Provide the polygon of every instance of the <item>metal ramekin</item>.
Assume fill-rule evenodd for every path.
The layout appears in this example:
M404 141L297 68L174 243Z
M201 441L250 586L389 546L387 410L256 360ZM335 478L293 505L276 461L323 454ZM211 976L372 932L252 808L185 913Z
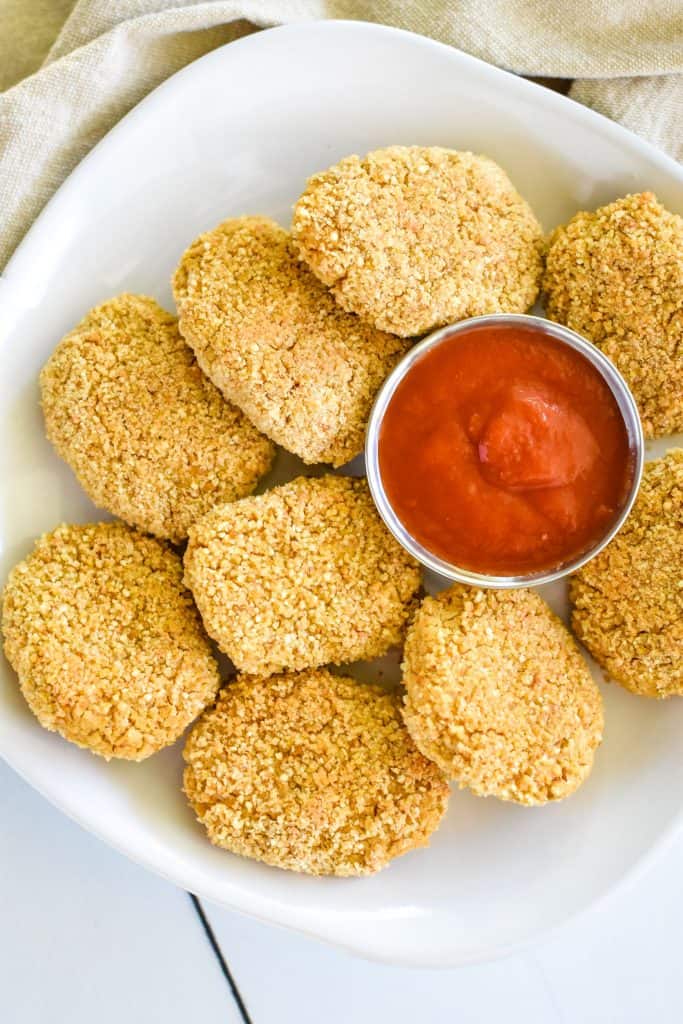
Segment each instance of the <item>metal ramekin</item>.
M596 347L570 329L541 317L519 314L495 314L471 318L437 330L416 344L395 367L378 394L369 419L365 450L366 472L370 490L379 513L390 531L403 547L427 568L448 579L485 588L509 589L543 584L557 580L575 571L604 549L621 528L629 514L639 489L644 459L644 440L637 407L626 382L610 360ZM384 414L398 385L421 357L447 339L476 327L498 324L512 324L531 328L558 340L579 352L597 369L612 391L626 425L633 461L633 481L628 497L617 519L597 544L574 560L549 571L537 571L527 575L495 576L473 572L448 562L428 550L412 537L396 514L385 493L379 469L378 442Z

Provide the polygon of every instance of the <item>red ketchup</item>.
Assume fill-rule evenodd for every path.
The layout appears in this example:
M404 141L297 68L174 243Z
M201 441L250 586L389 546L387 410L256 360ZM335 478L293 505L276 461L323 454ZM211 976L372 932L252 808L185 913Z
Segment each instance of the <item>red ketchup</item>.
M581 555L601 539L622 510L632 484L634 468L626 426L611 390L596 368L580 353L557 340L526 326L490 325L461 332L444 341L421 357L398 385L385 412L379 438L379 468L384 490L395 512L414 539L431 552L462 568L488 575L521 575L555 568Z

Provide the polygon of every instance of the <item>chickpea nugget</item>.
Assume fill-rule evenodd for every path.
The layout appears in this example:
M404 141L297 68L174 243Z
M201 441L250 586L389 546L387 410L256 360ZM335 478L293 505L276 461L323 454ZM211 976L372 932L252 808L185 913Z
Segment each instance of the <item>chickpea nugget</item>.
M542 268L543 233L527 202L517 193L504 171L489 158L437 147L395 146L370 152L364 159L351 155L329 169L312 177L295 207L292 234L299 253L320 280L331 288L340 306L361 316L378 327L406 338L466 317L496 312L525 312L537 298Z
M281 868L317 875L351 876L372 874L406 851L427 845L447 807L448 787L440 770L417 751L402 722L398 698L376 685L363 683L321 669L262 678L243 677L223 688L216 707L205 713L191 732L185 748L184 789L197 816L213 844Z
M266 435L308 463L327 462L339 467L362 451L366 425L374 395L407 347L400 339L376 330L339 308L330 294L297 259L289 234L274 222L264 217L246 217L228 221L196 240L184 255L174 277L174 292L180 316L180 328L204 371L229 400L235 402Z
M264 494L215 508L192 527L185 559L185 579L193 593L208 632L241 671L264 675L284 669L296 670L375 657L401 641L420 582L420 568L389 533L376 512L365 481L329 475L318 479L299 478Z
M570 633L536 593L528 590L494 591L455 585L435 598L426 597L409 630L404 653L405 723L418 748L454 778L480 796L492 796L526 805L541 804L569 796L589 776L595 751L602 738L603 712L601 695Z
M117 522L88 525L63 525L38 540L32 553L13 569L3 595L3 628L6 656L18 674L21 690L42 726L107 759L114 757L138 761L174 742L215 696L219 686L218 669L192 600L182 582L181 558L165 544Z
M658 699L683 694L683 449L674 449L662 458L646 465L639 494L631 514L617 537L573 577L570 587L570 599L573 605L572 624L577 636L612 679L637 694Z
M623 197L593 212L580 212L551 236L543 287L547 297L547 315L588 337L615 363L634 392L646 437L664 436L683 430L683 218L664 209L650 192Z
M275 450L237 408L228 404L201 372L191 351L179 335L176 318L162 310L152 298L124 294L96 308L59 344L41 373L41 395L48 437L94 503L144 530L178 543L186 537L189 524L214 505L250 494L271 463Z

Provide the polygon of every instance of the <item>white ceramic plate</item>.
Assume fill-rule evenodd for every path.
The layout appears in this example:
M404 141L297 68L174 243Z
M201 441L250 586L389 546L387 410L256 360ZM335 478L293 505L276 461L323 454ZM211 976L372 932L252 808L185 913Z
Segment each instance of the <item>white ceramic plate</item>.
M63 520L88 521L95 513L45 439L37 399L37 373L58 339L93 305L122 290L147 292L169 305L171 270L190 239L230 215L266 212L285 223L308 175L347 154L394 143L435 144L484 152L501 163L549 229L582 207L593 207L629 191L653 188L667 206L683 213L683 170L632 135L572 102L429 40L366 23L307 23L258 34L207 55L156 90L99 144L55 196L14 256L0 287L1 375L0 401L1 577L31 548L33 537ZM213 848L207 843L180 793L181 761L178 746L140 764L106 763L42 730L29 713L7 664L1 664L0 750L10 764L63 811L131 857L196 893L231 907L323 938L368 956L404 964L451 965L502 955L586 907L630 873L680 823L683 799L683 700L656 704L605 686L607 727L593 775L578 794L558 806L530 810L454 792L447 819L428 850L409 854L372 879L317 880L268 868ZM567 611L562 587L546 594L560 611Z

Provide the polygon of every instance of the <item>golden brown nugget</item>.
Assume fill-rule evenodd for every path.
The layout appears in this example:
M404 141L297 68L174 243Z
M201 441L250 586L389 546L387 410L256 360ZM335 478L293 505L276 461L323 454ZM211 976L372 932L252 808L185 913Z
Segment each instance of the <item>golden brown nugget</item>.
M179 543L186 537L189 524L214 505L250 494L273 460L274 447L235 406L229 405L201 372L192 352L179 335L176 319L148 297L124 294L97 307L59 344L40 375L41 395L48 437L96 505L153 534Z
M489 158L437 147L395 146L370 152L366 157L350 156L329 169L313 176L295 207L292 234L299 254L322 282L331 288L340 306L361 316L376 326L406 338L467 317L494 312L525 312L538 296L542 268L543 232L531 209L514 188L504 171Z
M267 217L246 217L228 221L196 240L184 255L174 277L174 291L183 335L195 353L202 369L230 401L235 402L266 435L308 463L327 462L339 467L362 451L368 415L376 392L407 346L397 338L378 331L340 309L330 294L297 259L289 234Z
M493 796L528 806L568 797L591 772L595 751L603 736L603 707L600 693L570 633L536 593L528 590L494 591L455 585L438 596L425 598L408 632L403 667L406 690L404 717L409 731L421 752L435 761L446 773L481 796Z
M219 687L218 669L189 592L183 587L181 558L167 545L117 522L88 525L64 525L38 539L33 552L13 569L4 592L2 624L6 655L17 673L24 696L42 726L107 759L114 757L139 761L175 741L206 705L212 702Z
M683 449L674 449L662 458L646 465L640 491L633 510L621 531L608 547L579 571L570 582L570 598L573 605L572 625L578 637L611 678L636 694L656 698L683 695Z
M329 475L318 479L300 478L261 495L216 508L193 525L185 558L185 580L193 593L208 632L241 671L265 675L285 668L296 670L375 657L401 642L420 582L420 568L389 533L376 512L365 481Z
M185 749L184 790L213 844L281 868L317 875L351 876L372 874L406 851L425 846L446 811L449 790L442 772L416 749L401 720L399 699L376 686L319 669L268 677L240 677L222 690L216 707L206 712L190 733Z
M634 393L646 437L662 436L683 430L683 218L664 209L650 192L623 197L593 212L580 212L551 236L543 285L548 316L587 336L616 364Z

